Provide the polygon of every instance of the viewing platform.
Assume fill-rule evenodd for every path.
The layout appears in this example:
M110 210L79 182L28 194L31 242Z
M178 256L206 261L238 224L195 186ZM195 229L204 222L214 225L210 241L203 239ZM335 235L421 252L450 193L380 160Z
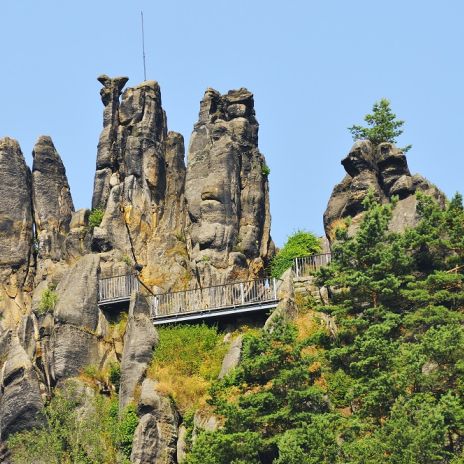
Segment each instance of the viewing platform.
M281 280L273 278L263 278L256 280L232 283L188 290L147 295L150 306L151 317L155 325L186 321L273 309L279 303L279 289ZM132 293L141 291L141 284L136 274L127 274L99 280L99 307L108 309L114 306L128 305ZM330 263L331 259L331 253L326 253L294 259L293 270L297 277L305 276Z

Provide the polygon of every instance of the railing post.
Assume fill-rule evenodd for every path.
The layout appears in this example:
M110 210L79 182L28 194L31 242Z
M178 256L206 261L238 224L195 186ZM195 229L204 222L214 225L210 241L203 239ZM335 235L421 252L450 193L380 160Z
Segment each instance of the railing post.
M244 305L245 301L244 294L244 287L243 283L240 283L241 300L241 304Z
M273 286L274 300L277 300L277 295L276 280L277 279L273 278Z
M299 277L299 271L298 262L298 258L295 258L294 263L295 261L295 271L296 277Z

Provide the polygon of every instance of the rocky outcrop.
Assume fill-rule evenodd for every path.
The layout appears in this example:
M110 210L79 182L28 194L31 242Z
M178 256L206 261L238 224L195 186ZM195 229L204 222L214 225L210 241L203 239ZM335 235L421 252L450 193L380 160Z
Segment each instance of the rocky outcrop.
M177 433L179 422L179 416L171 400L159 394L156 390L156 382L149 379L145 379L142 384L140 398L138 407L139 411L142 415L134 435L131 459L131 463L144 464L176 464L177 444Z
M350 217L349 234L354 234L362 217L363 207L363 201L369 191L373 192L375 197L379 202L384 203L390 202L393 196L397 196L399 200L394 209L390 227L392 231L400 232L415 225L417 221L416 209L417 203L415 192L420 191L435 198L440 204L444 205L445 195L436 187L424 178L418 175L411 175L408 166L406 156L401 150L391 143L382 143L376 146L366 139L355 143L348 154L342 161L347 174L340 184L336 185L329 200L327 208L324 214L324 226L326 234L329 240L333 241L335 230L343 219Z
M239 335L232 342L230 346L228 351L224 357L221 368L218 378L221 379L230 373L234 368L238 366L241 358L241 353L243 341L243 336Z
M148 300L142 295L138 294L134 294L131 299L128 321L126 331L124 338L124 346L121 365L121 378L119 396L119 403L121 411L134 400L136 387L141 385L145 377L147 368L152 359L153 351L158 341L158 336L150 318L150 310Z
M297 315L297 308L295 302L294 285L293 281L295 276L293 269L289 268L281 277L281 281L277 293L279 301L278 305L265 322L264 326L264 330L270 331L271 333L276 323L280 320L290 321Z
M43 419L39 413L43 408L43 404L38 379L31 362L27 354L22 347L17 337L13 337L6 355L6 360L1 371L0 378L0 441L7 439L9 435L23 430L32 428L41 425Z
M32 255L33 233L31 174L26 164L19 145L15 140L3 137L0 141L0 278L0 311L1 315L0 330L16 326L26 310L27 302L23 290L31 284L28 280Z
M143 268L141 274L142 280L155 291L189 288L234 280L251 278L261 274L274 250L270 235L270 222L267 168L264 158L258 150L258 124L255 118L253 96L245 89L230 92L223 96L209 88L201 105L199 122L195 126L190 144L187 170L184 163L184 141L180 134L168 131L165 112L162 107L159 85L151 80L121 92L126 79L101 76L104 111L104 127L100 138L94 187L93 207L103 208L105 212L102 223L93 230L92 250L103 252L118 250Z
M8 138L0 139L0 196L1 200L0 207L0 265L16 269L28 263L32 242L32 229L33 223L32 219L31 188L31 173L25 162L24 158L18 143L14 140Z
M270 221L267 168L264 158L258 149L258 124L255 117L253 95L245 89L230 92L226 95L221 95L214 90L208 88L201 103L199 119L192 134L189 147L185 193L187 201L189 221L188 234L189 253L203 285L218 283L237 278L246 278L263 270L273 249L270 237Z
M54 372L57 380L68 378L78 375L84 367L91 365L100 365L100 360L98 354L98 341L96 331L99 318L98 293L99 257L95 255L87 255L77 262L59 283L56 289L58 300L54 313L54 326L52 330L52 343L54 358Z
M35 223L37 238L38 258L50 258L56 261L63 258L63 244L68 232L74 208L64 166L60 157L50 137L43 136L38 139L33 151L32 186Z

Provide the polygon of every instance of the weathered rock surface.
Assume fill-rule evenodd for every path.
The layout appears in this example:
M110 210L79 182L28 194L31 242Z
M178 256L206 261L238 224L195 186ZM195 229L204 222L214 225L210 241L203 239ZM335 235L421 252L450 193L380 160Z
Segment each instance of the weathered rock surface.
M289 268L282 276L280 285L278 289L278 296L279 302L277 306L265 322L264 326L264 330L272 331L275 324L278 320L292 320L297 314L297 308L295 303L294 284L294 279L295 275L293 269Z
M231 372L234 368L238 366L241 358L241 353L243 338L242 336L237 336L232 342L229 349L224 358L222 363L221 370L218 377L221 379Z
M221 283L229 279L246 278L263 270L273 249L270 233L270 221L267 170L264 158L258 149L258 124L255 117L253 95L245 89L230 92L226 95L221 95L213 89L208 89L201 103L199 120L195 126L190 140L185 192L188 208L189 221L188 234L189 253L203 285Z
M17 326L26 310L27 304L27 296L23 293L30 286L30 267L32 254L33 232L31 173L26 164L19 145L15 140L3 137L0 141L0 295L0 331Z
M362 217L363 209L362 203L370 189L378 201L385 203L390 202L393 196L398 196L399 200L394 209L390 227L392 231L400 232L415 225L417 221L416 209L417 203L415 192L421 191L435 198L440 204L444 204L445 196L440 190L424 178L418 175L411 175L408 166L406 157L403 152L391 143L382 143L374 147L370 141L364 140L355 143L348 154L342 161L347 174L340 184L335 186L324 214L324 226L326 234L329 240L333 240L335 229L339 226L340 221L348 217L352 218L348 231L350 234L354 234Z
M35 223L38 243L38 258L50 258L54 260L59 260L63 258L63 244L68 232L74 208L64 166L60 157L54 146L51 138L47 136L41 136L38 140L33 151L32 186Z
M274 250L270 235L269 195L265 161L258 149L258 124L255 118L253 96L245 89L230 92L223 96L209 88L201 105L199 122L195 126L189 148L189 162L187 170L184 163L184 141L180 134L168 131L165 112L162 107L159 85L154 81L147 81L135 87L126 89L120 97L126 79L102 77L102 100L104 104L104 127L100 138L94 187L93 206L106 210L101 225L93 231L92 250L106 252L116 249L129 256L143 268L141 275L144 282L156 291L190 288L233 280L251 278L262 273Z
M6 355L6 360L1 371L0 378L0 441L7 439L9 435L23 430L30 429L41 424L43 419L39 413L43 408L38 379L32 365L31 361L21 345L17 337L13 337Z
M124 346L121 364L121 378L119 396L119 404L121 410L134 400L136 387L141 385L145 377L147 368L152 359L153 351L158 341L158 336L154 327L150 319L150 310L148 302L145 297L139 294L134 294L131 299L128 321L124 341Z
M54 313L55 321L52 331L54 358L54 369L57 380L78 375L84 366L93 365L99 365L98 346L96 331L99 317L98 298L99 255L87 255L80 260L76 264L60 282L57 288L58 300Z
M131 462L139 464L176 464L177 445L179 416L170 399L159 394L156 390L156 382L150 379L145 379L142 384L141 389L141 393L138 408L142 416L134 435L133 448L131 456Z
M24 158L18 143L14 139L4 138L0 140L0 229L0 265L15 268L27 264L30 256L32 241L32 228L33 224L32 217L31 173L25 162Z

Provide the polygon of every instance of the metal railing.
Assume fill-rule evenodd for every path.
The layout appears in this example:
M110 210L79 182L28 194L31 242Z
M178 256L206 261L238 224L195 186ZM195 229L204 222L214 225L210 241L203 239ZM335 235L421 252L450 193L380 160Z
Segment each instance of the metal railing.
M139 282L135 274L126 274L128 275L123 275L100 279L99 282L99 303L117 302L129 299L133 291L138 292L139 290Z
M228 308L242 308L248 306L258 306L277 302L278 298L278 289L281 281L273 278L267 278L258 280L213 286L200 289L196 289L184 291L159 294L148 298L151 304L151 314L154 319L163 317L184 315L189 313L206 312Z
M330 253L325 253L302 257L294 258L293 269L297 277L308 276L310 273L315 271L324 266L326 266L331 262L332 254Z

